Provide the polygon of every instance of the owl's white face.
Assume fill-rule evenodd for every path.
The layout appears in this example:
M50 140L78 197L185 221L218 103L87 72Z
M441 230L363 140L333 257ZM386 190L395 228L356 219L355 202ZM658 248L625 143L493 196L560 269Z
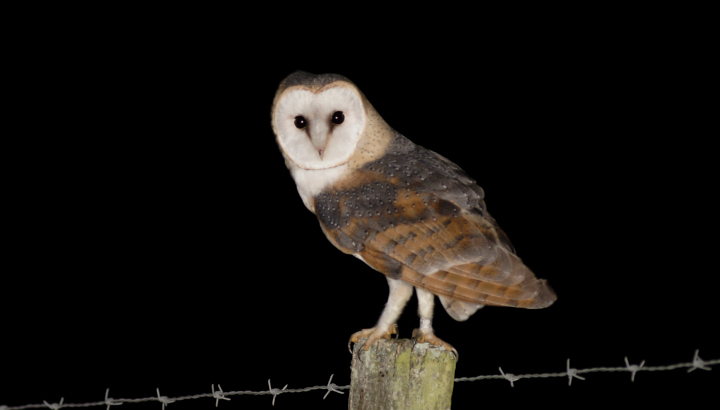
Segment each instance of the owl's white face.
M280 147L287 157L298 167L309 170L327 169L337 167L348 162L356 147L365 126L365 113L361 98L355 90L348 86L333 86L317 93L301 88L289 89L277 103L273 119Z

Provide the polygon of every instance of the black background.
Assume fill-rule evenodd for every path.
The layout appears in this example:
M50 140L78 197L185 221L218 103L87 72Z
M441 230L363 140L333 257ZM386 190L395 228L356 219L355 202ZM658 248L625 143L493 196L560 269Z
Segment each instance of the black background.
M644 18L523 24L511 20L488 29L486 16L473 28L399 29L386 20L367 19L361 27L347 22L307 33L308 22L278 33L279 21L258 22L251 16L220 10L206 14L160 12L94 13L92 18L55 19L55 9L23 14L20 28L9 37L6 62L8 95L3 190L5 241L0 293L2 308L0 405L101 401L107 387L114 398L152 397L159 391L169 397L206 393L216 383L226 391L266 391L269 378L275 387L299 388L326 384L332 373L338 386L350 384L348 336L375 323L388 296L385 277L340 252L325 239L314 216L305 209L273 138L269 110L279 81L294 70L341 73L355 82L389 124L413 141L456 162L485 188L487 207L512 240L522 260L557 291L558 301L549 309L533 311L485 307L464 324L453 321L438 305L434 323L436 333L460 351L456 377L509 373L564 372L567 358L575 368L624 366L624 358L650 366L690 362L696 348L705 360L720 358L717 322L716 211L717 169L710 142L717 137L717 115L702 24ZM497 380L456 383L452 408L549 404L561 408L598 404L698 403L714 395L719 371L679 370L639 373L632 384L629 373L592 373L568 386L567 379ZM347 394L316 392L278 396L276 408L346 408ZM271 396L233 396L224 408L268 408ZM414 297L399 322L401 337L408 337L418 322ZM170 403L169 410L212 407L212 399ZM159 408L159 403L123 404L124 410Z

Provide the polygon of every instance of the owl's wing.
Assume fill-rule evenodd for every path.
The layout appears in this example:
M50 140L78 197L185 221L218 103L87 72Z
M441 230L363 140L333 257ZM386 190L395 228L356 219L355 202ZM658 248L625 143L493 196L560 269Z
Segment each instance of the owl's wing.
M517 256L499 242L497 234L491 225L480 216L467 215L460 212L456 215L444 213L440 208L448 205L439 200L437 206L430 205L426 207L419 201L414 202L415 208L428 215L422 219L396 225L369 235L358 255L373 268L391 277L400 279L428 290L437 295L474 304L508 306L528 308L542 308L550 305L557 298L544 280L538 280Z
M543 308L557 300L555 294L544 280L538 280L516 255L506 236L485 209L482 190L456 165L431 151L416 147L421 152L405 153L404 158L390 154L358 171L340 187L320 195L316 200L316 213L329 240L344 252L358 255L370 266L391 278L400 279L438 295L448 309L449 299L465 302L465 306L484 305Z

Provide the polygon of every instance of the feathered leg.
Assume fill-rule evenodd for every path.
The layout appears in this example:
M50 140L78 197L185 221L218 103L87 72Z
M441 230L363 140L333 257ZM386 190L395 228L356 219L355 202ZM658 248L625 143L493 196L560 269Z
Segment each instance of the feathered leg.
M432 320L434 312L434 299L435 295L426 290L415 287L418 298L418 313L420 317L420 328L413 331L413 339L415 339L417 343L421 343L425 342L434 345L443 347L447 350L452 351L457 358L458 354L455 348L446 342L435 336L432 326Z
M362 350L368 350L371 344L381 338L389 339L392 334L397 334L397 327L396 322L409 299L412 295L413 286L401 280L387 278L390 289L388 300L385 307L375 327L358 331L351 336L348 346L352 343L356 343L362 338L368 338L364 343Z

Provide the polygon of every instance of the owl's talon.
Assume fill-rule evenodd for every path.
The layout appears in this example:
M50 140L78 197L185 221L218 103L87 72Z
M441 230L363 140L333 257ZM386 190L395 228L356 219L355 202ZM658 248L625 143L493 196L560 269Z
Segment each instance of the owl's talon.
M434 335L432 329L428 330L418 329L414 329L412 335L412 339L414 344L421 343L428 343L435 346L439 346L444 348L454 354L456 358L456 360L459 359L459 355L457 351L453 346Z
M397 324L393 324L385 331L380 330L375 327L355 332L350 338L348 345L348 349L352 355L351 343L359 343L360 339L367 338L358 349L358 358L359 356L360 350L367 351L374 342L382 338L386 339L390 339L392 334L396 334L395 339L398 339L398 328Z

